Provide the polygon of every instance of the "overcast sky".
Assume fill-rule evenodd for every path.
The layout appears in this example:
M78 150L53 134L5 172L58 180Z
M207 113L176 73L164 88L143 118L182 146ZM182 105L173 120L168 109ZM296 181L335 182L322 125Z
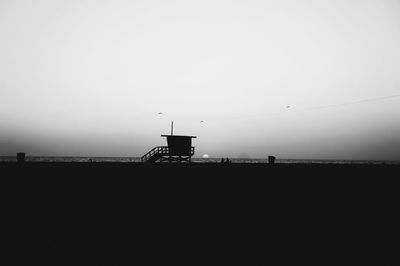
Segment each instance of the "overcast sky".
M275 0L184 0L102 1L64 0L32 1L0 0L0 155L12 155L23 150L27 155L128 156L142 156L153 147L166 144L160 135L170 133L170 123L174 120L174 133L180 135L195 135L196 156L264 158L271 154L279 158L296 158L400 160L400 0Z

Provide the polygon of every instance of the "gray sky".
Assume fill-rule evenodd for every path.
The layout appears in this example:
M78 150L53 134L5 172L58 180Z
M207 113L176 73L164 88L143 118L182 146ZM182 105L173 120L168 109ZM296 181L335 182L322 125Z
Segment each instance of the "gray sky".
M170 132L170 122L174 121L174 134L195 135L196 155L263 158L272 154L279 158L380 159L400 160L400 0L288 0L280 1L254 0L110 1L14 1L0 0L0 155L11 155L24 150L28 155L141 156L155 146L165 145L165 139L159 136Z

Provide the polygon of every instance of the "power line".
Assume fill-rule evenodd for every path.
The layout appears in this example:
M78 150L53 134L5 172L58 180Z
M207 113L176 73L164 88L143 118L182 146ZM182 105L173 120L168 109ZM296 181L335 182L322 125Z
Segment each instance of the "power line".
M327 105L323 106L311 107L304 110L310 110L327 108L338 107L350 105L363 103L370 102L379 101L393 98L400 97L400 94L396 94L394 95L379 97L372 98L360 100L350 102L335 104Z
M354 101L334 104L326 105L311 107L306 107L302 109L296 109L296 105L287 105L285 109L285 111L281 111L272 113L256 114L248 114L241 116L242 115L237 115L233 118L232 116L223 118L221 117L217 119L220 120L229 119L234 119L259 116L264 117L276 115L281 115L290 113L303 112L315 110L322 109L332 108L345 106L365 103L370 102L380 101L389 99L394 98L400 97L400 94L393 94L395 95L391 95L371 98L358 100Z
M400 94L395 94L391 95L371 98L363 99L347 102L311 107L306 107L298 110L296 105L286 105L284 111L282 111L260 114L242 114L244 115L236 114L237 115L219 116L217 113L215 117L206 116L210 122L218 120L244 119L248 117L254 117L258 116L265 117L275 115L281 115L291 113L303 112L315 110L333 108L352 105L361 104L371 102L381 101L400 97ZM198 119L187 118L182 118L177 120L182 120L187 122L189 121L193 122L198 123ZM198 116L200 115L196 115L196 117Z

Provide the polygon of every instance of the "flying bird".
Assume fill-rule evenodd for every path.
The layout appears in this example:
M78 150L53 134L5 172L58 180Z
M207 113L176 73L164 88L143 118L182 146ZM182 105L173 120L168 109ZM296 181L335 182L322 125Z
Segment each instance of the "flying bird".
M292 106L286 106L286 108L290 108Z
M164 113L160 112L158 114L160 115Z
M203 119L202 121L201 119L200 123L204 123Z

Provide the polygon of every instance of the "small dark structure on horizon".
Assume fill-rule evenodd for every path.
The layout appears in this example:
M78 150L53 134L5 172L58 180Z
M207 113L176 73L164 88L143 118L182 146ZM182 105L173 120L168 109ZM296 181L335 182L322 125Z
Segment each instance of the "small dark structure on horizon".
M143 156L141 157L141 161L146 163L165 162L191 162L191 158L194 154L194 147L192 147L192 138L196 138L196 136L173 135L173 121L171 127L171 135L160 135L167 138L167 146L159 146L154 148Z
M274 156L268 156L268 163L270 164L274 164L275 162L276 157Z
M17 155L17 162L20 163L21 163L25 162L25 153L21 152L18 152Z

